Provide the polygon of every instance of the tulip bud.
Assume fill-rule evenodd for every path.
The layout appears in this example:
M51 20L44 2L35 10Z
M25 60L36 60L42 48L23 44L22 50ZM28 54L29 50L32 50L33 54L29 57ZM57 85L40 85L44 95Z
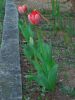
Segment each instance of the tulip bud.
M27 11L27 7L28 6L24 5L22 7L25 13Z
M35 25L39 24L41 19L40 12L36 10L32 11L28 16L28 19L30 23Z
M20 14L24 14L27 10L27 6L25 5L21 6L20 4L18 7L18 11Z

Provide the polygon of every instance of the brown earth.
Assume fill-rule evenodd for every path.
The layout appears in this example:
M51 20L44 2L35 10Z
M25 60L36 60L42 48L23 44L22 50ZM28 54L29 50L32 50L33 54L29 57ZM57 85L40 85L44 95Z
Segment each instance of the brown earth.
M29 8L40 9L50 9L51 11L52 7L51 4L51 0L15 0L13 1L17 4L15 5L24 4L28 5ZM58 0L60 1L60 5L61 11L67 11L71 9L72 5L70 1L64 0Z
M30 65L26 58L23 54L22 48L21 48L20 48L21 58L21 64L22 74L22 78L23 82L22 80L23 84L23 96L31 98L28 100L39 100L38 98L41 94L42 96L41 97L42 99L41 100L47 100L45 99L50 100L75 100L75 98L67 94L63 94L61 90L60 83L62 83L66 86L69 86L74 88L75 86L75 68L67 64L65 66L64 64L65 60L64 62L62 54L60 57L60 60L59 57L60 56L56 57L57 61L59 64L59 81L58 79L59 85L58 83L55 91L55 92L52 93L48 92L43 95L42 94L39 88L35 82L31 83L24 78L24 76L28 74L29 71L33 70L33 68L31 64ZM23 37L21 37L21 42L20 47L21 47L23 43L24 45ZM54 49L55 50L54 53L56 51L55 46ZM65 48L64 49L65 51ZM68 59L69 61L69 58Z
M68 46L64 44L63 38L63 34L65 33L59 31L57 34L58 35L53 35L53 32L50 36L49 33L51 32L47 30L49 29L45 30L44 30L47 34L44 38L45 41L49 43L51 42L49 41L52 41L53 47L53 58L55 59L59 66L59 71L58 75L59 75L57 86L55 92L51 93L53 92L46 92L43 96L42 93L40 90L39 86L34 82L30 83L31 82L27 80L24 76L28 74L29 71L33 71L34 73L34 69L32 65L31 65L23 54L23 52L22 45L25 44L25 41L22 36L20 32L20 46L21 62L22 75L23 89L23 96L27 97L27 98L29 97L30 99L28 100L39 100L38 97L42 96L41 97L42 99L41 100L47 100L45 99L50 100L75 100L75 97L71 96L69 95L71 94L66 93L66 94L62 92L61 84L62 84L69 87L75 88L75 66L74 68L75 64L75 52L74 54L75 50L75 37L72 37L72 41L69 45L68 43ZM69 92L71 92L70 89Z
M24 95L27 99L24 100L40 100L40 99L37 98L41 96L42 99L41 100L75 100L75 97L71 96L68 94L66 94L62 93L61 87L61 83L62 83L66 86L68 86L74 88L75 88L75 37L72 37L72 43L71 43L67 46L65 47L63 40L63 34L65 33L61 32L57 32L59 33L55 36L53 35L47 36L46 35L45 40L49 42L52 41L53 45L54 45L53 48L53 54L54 54L53 56L56 61L59 65L59 77L57 85L55 92L52 93L48 92L44 93L46 94L42 94L42 91L41 93L40 89L35 82L31 83L25 78L25 75L27 75L29 71L33 71L34 69L32 65L31 65L23 54L23 51L22 46L25 42L20 32L20 46L21 62L22 76L23 92L23 97ZM20 4L24 4L24 3L30 6L31 7L36 7L36 3L35 3L28 1L26 3L26 0L15 0L15 2L17 5ZM48 34L49 34L49 31L47 30L44 31ZM65 7L67 7L68 9L67 3L68 5L68 1L65 5ZM46 1L44 0L45 4L44 2L46 8ZM39 6L39 2L37 5L37 7ZM43 5L41 6L41 4L40 7L44 7ZM63 9L65 9L64 6ZM42 0L40 1L42 2ZM41 3L42 4L41 2L40 5Z

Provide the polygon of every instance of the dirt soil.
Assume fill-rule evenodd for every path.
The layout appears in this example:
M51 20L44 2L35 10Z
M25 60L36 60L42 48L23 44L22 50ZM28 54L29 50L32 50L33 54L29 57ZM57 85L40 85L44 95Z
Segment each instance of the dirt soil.
M37 9L50 9L51 11L52 7L51 4L51 0L14 0L15 4L17 5L24 4L28 5L28 8ZM59 0L60 2L60 7L61 11L67 11L71 9L72 8L72 4L71 4L70 0Z
M40 86L39 88L35 82L31 83L26 79L23 77L28 74L29 71L33 71L34 73L34 69L32 65L30 64L29 63L23 54L23 50L22 47L24 43L25 45L25 42L20 32L20 46L21 62L22 73L23 91L23 97L25 94L25 97L29 97L30 99L28 100L38 100L40 99L37 98L41 96L42 98L41 100L47 100L45 99L50 100L75 100L75 96L74 98L70 93L67 93L68 91L70 92L72 91L68 89L67 92L66 91L66 90L63 89L63 91L62 91L61 83L62 84L65 86L66 86L70 87L75 88L75 37L71 37L72 39L71 43L70 43L67 45L66 46L64 40L63 35L64 33L60 31L56 34L50 34L50 30L49 32L48 29L44 31L48 34L44 37L44 41L50 43L50 41L52 41L53 49L53 57L59 65L59 74L58 72L59 76L57 86L55 92L52 93L48 92L43 95L42 96L42 92L40 90ZM65 92L63 92L64 90L66 92L64 93Z
M57 35L52 33L51 34L49 29L48 31L48 28L43 31L47 33L48 34L44 37L44 41L50 43L50 41L52 41L53 49L53 57L59 65L59 71L58 75L59 75L57 86L54 92L53 93L47 92L43 94L42 93L40 90L40 87L34 82L32 82L32 83L25 78L25 75L29 74L27 73L33 71L34 73L34 69L33 67L28 61L24 55L23 53L23 49L22 47L24 43L25 45L25 42L21 34L20 32L20 48L21 62L22 76L23 92L23 96L24 96L27 98L23 100L75 100L75 94L73 97L71 90L67 88L66 87L67 91L67 93L65 89L64 88L62 92L62 84L65 86L63 87L67 86L72 88L75 89L75 36L72 36L71 39L72 39L71 43L65 45L63 36L64 32L61 31L57 32ZM22 3L27 2L24 0L25 1L21 0L18 0L18 3L17 0L15 0L17 5L20 4L24 4ZM44 29L46 25L47 27L47 23L44 27ZM44 25L43 23L42 25ZM66 22L65 23L66 25Z
M67 58L63 55L66 55L64 54L65 48L62 49L63 48L59 48L63 50L61 52L58 56L57 54L54 54L55 55L54 59L55 57L58 64L59 62L59 78L57 86L55 92L52 93L48 92L43 95L42 95L40 90L36 83L35 82L31 83L26 79L23 77L28 74L29 71L33 71L33 68L31 64L29 64L29 63L25 57L24 58L22 47L21 49L22 44L24 44L23 38L21 37L20 47L21 61L22 74L23 90L23 97L25 94L25 97L29 97L30 99L28 100L39 100L38 98L41 94L42 99L40 100L47 100L45 99L50 100L75 100L75 98L67 94L62 93L61 89L60 85L61 87L61 83L62 83L66 86L69 86L75 88L75 68L73 67L71 66L73 65L68 64L69 60L72 60L69 58ZM56 53L57 50L55 46L54 48L54 52ZM65 65L64 62L65 64L65 59L68 59L68 61ZM75 66L75 59L73 63L74 63ZM73 48L74 49L75 51L75 48ZM72 63L71 61L69 62ZM69 52L71 52L70 50ZM55 56L57 55L57 57ZM64 59L63 57L64 56Z

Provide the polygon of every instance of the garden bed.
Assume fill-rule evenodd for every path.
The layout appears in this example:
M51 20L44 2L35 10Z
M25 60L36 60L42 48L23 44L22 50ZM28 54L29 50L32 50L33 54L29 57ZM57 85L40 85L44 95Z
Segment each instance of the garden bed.
M38 0L40 1L36 0L14 0L15 4L17 5L22 4L20 5L25 4L29 6L29 8L38 9L44 9L51 10L52 9L51 4L51 0ZM69 11L70 10L72 6L70 0L60 0L61 11Z
M35 71L33 67L29 62L25 56L24 56L23 52L23 48L22 48L23 46L26 42L23 37L21 33L20 34L20 46L21 62L22 76L23 92L23 98L24 96L23 100L28 100L26 99L33 100L47 100L45 99L50 100L71 100L75 99L75 89L74 91L75 85L75 77L74 73L75 73L74 69L75 63L75 52L74 54L75 48L75 35L70 33L71 34L69 39L68 43L66 42L64 38L64 34L68 33L62 30L62 31L58 29L56 30L58 31L53 31L50 27L47 23L42 21L41 24L35 27L32 27L32 29L35 33L41 29L42 31L44 41L49 44L51 41L52 45L52 51L53 57L58 64L59 66L59 73L58 71L59 76L56 89L55 92L47 92L43 93L43 91L41 91L39 86L33 81L33 82L28 81L25 77L28 73L32 71L34 73ZM66 15L63 21L64 24L65 22L65 26L66 26L68 22L68 18ZM50 23L54 23L52 22L54 21L50 20L50 17L48 13L45 15L43 16L46 16L50 21ZM74 22L75 20L75 19L72 15L72 20L70 21Z
M64 50L62 47L60 50L60 47L54 47L54 49L53 49L55 53L58 52L56 53L63 52L59 54L60 55L56 54L54 55L58 57L55 57L57 62L58 62L60 68L59 69L59 82L58 80L56 91L52 93L48 92L49 93L42 93L42 91L40 91L40 86L39 88L35 82L32 83L26 79L25 78L25 74L26 76L29 72L33 71L34 73L34 70L32 66L28 61L23 54L22 47L20 51L21 57L21 61L22 77L23 92L23 96L26 98L30 98L30 100L39 100L39 98L43 98L40 100L47 100L45 99L50 100L50 99L53 100L61 100L59 99L63 100L67 100L65 99L71 100L73 99L72 95L75 96L75 94L71 93L71 89L70 91L69 87L74 88L75 86L75 78L74 73L75 73L74 69L75 69L74 67L75 63L75 59L74 61L75 57L72 61L72 58L71 58L65 57L65 49L68 55L68 48L67 51L65 47ZM24 42L22 41L20 42L23 43L19 46L21 47ZM70 53L71 52L73 51L69 51L69 55ZM65 86L69 86L68 88ZM72 54L71 56L73 57ZM64 53L64 55L62 54ZM70 57L70 55L68 56ZM62 56L63 55L63 58ZM63 86L65 87L62 87Z
M34 73L36 72L33 66L28 60L26 56L24 55L23 50L23 46L27 43L24 38L21 32L20 33L20 53L21 61L20 59L21 64L22 82L23 100L74 100L75 98L75 74L74 76L75 70L75 15L73 14L68 10L68 12L64 12L64 10L63 8L62 19L61 23L58 17L57 24L59 21L59 25L58 27L58 23L55 27L55 19L51 17L49 10L41 10L42 15L44 15L49 21L49 23L46 23L48 22L42 20L40 24L36 26L31 26L32 31L35 33L35 38L36 36L36 32L41 33L42 31L42 36L45 43L51 44L52 42L52 56L56 62L59 66L58 71L58 78L55 91L54 92L44 91L42 90L41 92L41 87L37 85L38 84L34 81L32 82L27 79L26 78L25 76L32 72ZM19 17L25 22L25 20L26 20L28 25L30 25L27 19L24 20L24 17L22 16ZM19 1L17 5L20 4L24 4L24 2L21 2ZM59 28L60 25L62 28L61 24L63 24L63 27L62 29ZM28 17L26 15L25 17L26 19ZM31 12L31 9L28 11ZM34 6L33 8L35 8ZM66 7L62 7L64 8ZM41 32L40 31L41 28ZM66 6L67 8L67 5ZM66 34L68 35L65 35Z

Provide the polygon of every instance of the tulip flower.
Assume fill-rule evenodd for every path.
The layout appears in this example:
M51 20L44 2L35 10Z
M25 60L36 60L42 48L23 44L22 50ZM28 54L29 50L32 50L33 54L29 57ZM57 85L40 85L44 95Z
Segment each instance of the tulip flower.
M22 7L25 13L27 11L27 7L28 6L24 5Z
M34 10L28 15L28 19L30 23L35 25L39 24L41 19L40 12L36 10Z
M25 13L27 10L27 6L25 5L21 5L23 6L19 5L18 8L18 12L21 14Z

